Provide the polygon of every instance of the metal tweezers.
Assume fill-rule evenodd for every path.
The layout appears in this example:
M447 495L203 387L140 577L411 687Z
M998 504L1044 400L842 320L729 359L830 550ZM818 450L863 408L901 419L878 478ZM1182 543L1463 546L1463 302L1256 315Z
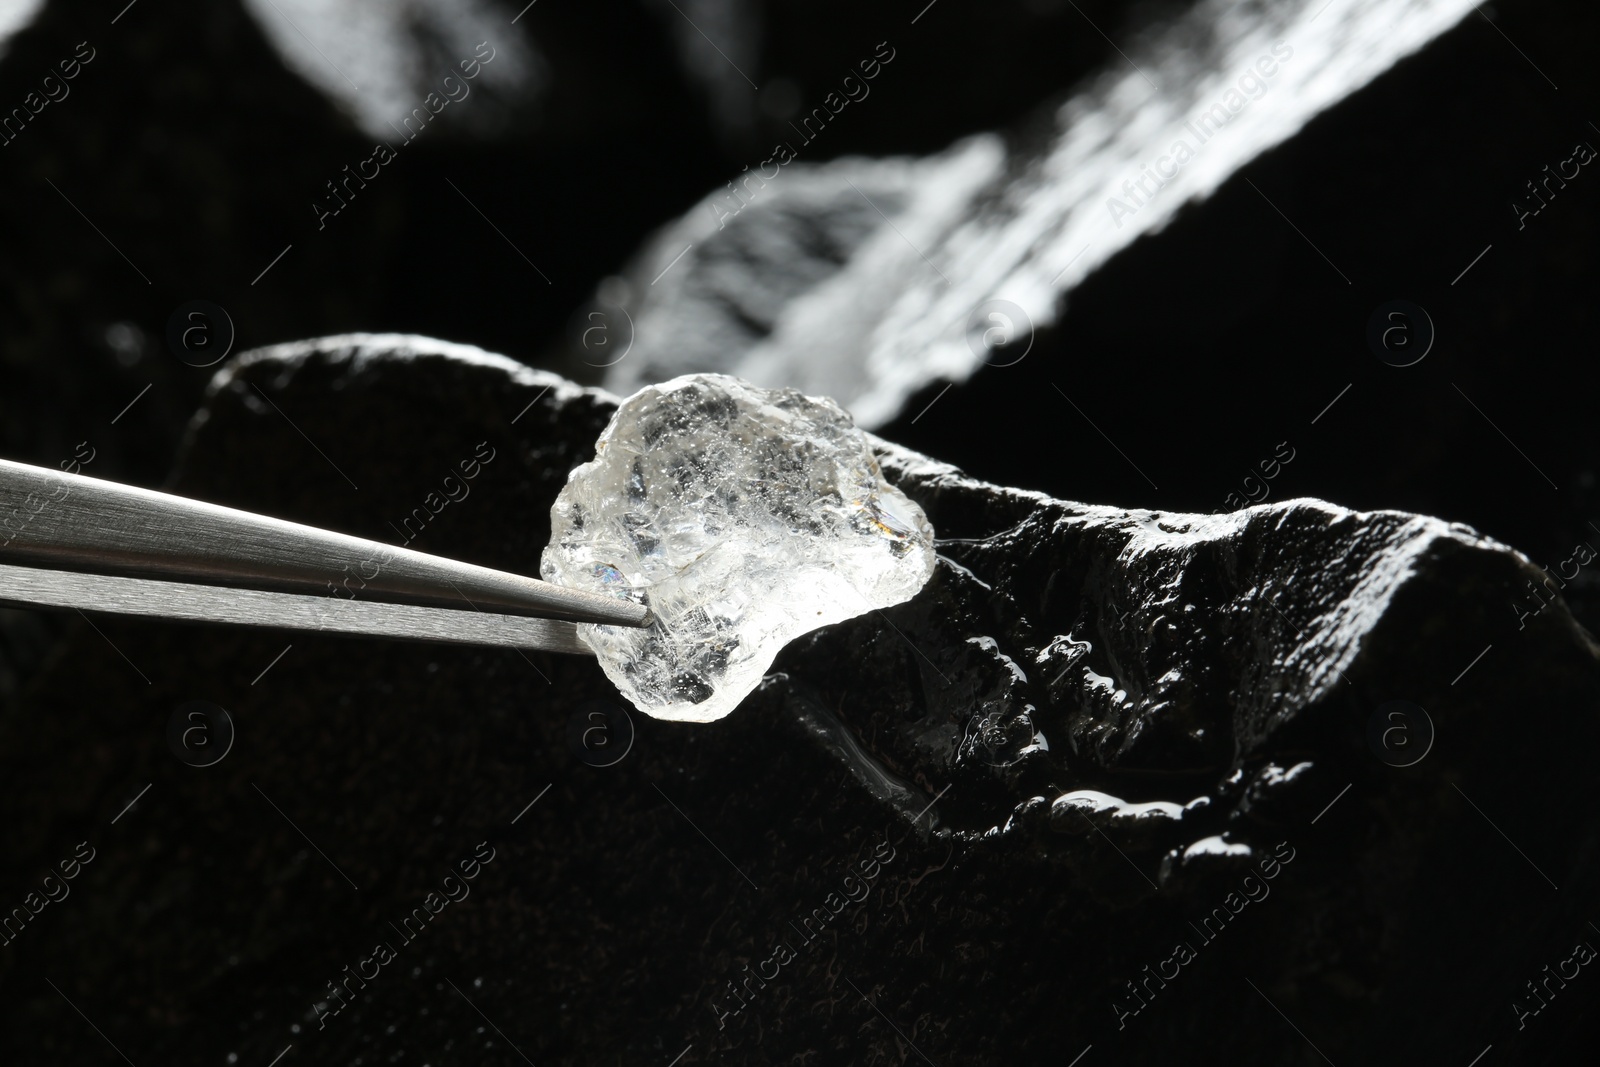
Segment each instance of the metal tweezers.
M539 580L270 517L67 472L0 460L0 603L182 620L593 654L578 637L577 622L642 627L651 623L649 608L631 600L557 586Z

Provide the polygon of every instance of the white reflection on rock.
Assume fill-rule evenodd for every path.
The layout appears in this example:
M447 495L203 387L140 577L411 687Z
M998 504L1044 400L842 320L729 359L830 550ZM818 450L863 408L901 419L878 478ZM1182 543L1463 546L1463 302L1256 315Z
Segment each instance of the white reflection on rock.
M482 66L470 103L451 110L450 128L463 135L489 135L504 121L508 104L533 98L546 82L545 66L519 27L510 27L503 9L484 0L243 0L288 67L337 102L369 136L393 140L402 121L420 107L429 93L439 93L445 76L460 76L459 61L474 59L475 49L485 41L495 50L494 63Z
M0 0L0 57L7 51L8 40L12 34L30 25L44 4L44 0Z
M798 160L778 168L752 165L646 244L628 270L639 298L629 310L640 338L631 356L607 371L606 387L621 391L688 371L721 369L766 386L789 386L833 396L867 428L895 419L910 396L939 379L964 382L986 361L981 345L975 352L967 318L985 301L1003 298L1021 307L1037 328L1059 318L1063 295L1139 236L1161 230L1184 203L1209 196L1252 159L1296 134L1316 115L1347 97L1471 13L1472 0L1289 0L1275 4L1203 0L1174 22L1153 29L1123 58L1057 108L1046 136L972 136L929 158L810 162L801 136L791 143ZM693 251L652 289L648 282L689 244ZM1192 154L1174 160L1174 144L1186 138ZM1149 177L1155 167L1163 173L1159 191ZM730 197L743 206L728 220ZM1113 197L1132 210L1111 209Z

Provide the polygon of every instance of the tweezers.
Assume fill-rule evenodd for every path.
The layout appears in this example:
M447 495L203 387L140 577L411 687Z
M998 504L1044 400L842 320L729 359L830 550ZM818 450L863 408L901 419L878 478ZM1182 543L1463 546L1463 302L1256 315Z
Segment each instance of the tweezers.
M244 511L59 470L0 460L0 603L179 620L542 650L592 656L578 636L578 622L643 627L651 623L649 608L632 600L558 586L536 579Z

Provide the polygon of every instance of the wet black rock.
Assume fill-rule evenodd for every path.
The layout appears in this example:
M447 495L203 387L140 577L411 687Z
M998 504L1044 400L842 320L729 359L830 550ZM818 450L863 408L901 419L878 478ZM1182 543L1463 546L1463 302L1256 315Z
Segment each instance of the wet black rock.
M1583 803L1599 731L1597 647L1558 601L1519 620L1509 607L1541 573L1517 553L1462 527L1395 512L1355 513L1307 499L1209 517L1088 506L982 483L935 461L882 442L884 471L926 509L941 538L939 571L916 599L795 642L746 705L714 726L662 723L631 713L638 736L611 767L569 748L598 701L617 700L593 662L571 657L100 619L84 624L0 723L0 792L7 810L33 813L8 836L7 906L21 907L0 957L6 1060L109 1063L108 1039L137 1063L269 1062L287 1047L321 1062L668 1063L1061 1063L1082 1054L1115 1063L1322 1062L1403 1063L1425 1056L1466 1062L1492 1042L1498 1062L1538 1063L1593 1031L1577 995L1554 999L1519 1032L1513 1005L1534 1005L1524 985L1583 939L1598 880L1596 826ZM174 486L191 495L391 541L416 508L428 510L413 548L530 571L549 533L549 507L569 468L586 459L616 400L465 346L394 336L350 336L255 352L219 374L189 433ZM172 713L193 699L231 711L238 739L220 763L194 768L167 747ZM69 884L42 880L86 842L93 855ZM1395 737L1380 730L1397 700L1426 709ZM489 456L465 481L460 462Z

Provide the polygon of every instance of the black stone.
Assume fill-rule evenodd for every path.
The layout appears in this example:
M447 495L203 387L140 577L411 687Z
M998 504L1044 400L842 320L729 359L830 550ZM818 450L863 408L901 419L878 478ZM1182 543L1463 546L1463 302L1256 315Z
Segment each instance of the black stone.
M1496 1062L1541 1063L1593 1033L1580 977L1519 1032L1512 1002L1530 999L1523 985L1587 938L1596 888L1596 824L1584 804L1596 740L1596 646L1558 600L1519 627L1510 606L1540 574L1524 557L1463 527L1394 512L1355 513L1305 499L1215 517L1119 510L993 486L883 442L884 471L926 509L940 537L940 568L916 599L796 641L739 711L715 725L667 724L630 711L637 733L624 760L602 769L572 749L569 721L616 697L594 663L578 657L73 617L69 642L0 720L0 809L10 813L3 908L17 907L83 841L96 850L61 901L44 905L0 952L0 1040L7 1062L114 1062L107 1039L136 1063L268 1063L282 1051L317 1062L644 1063L696 1063L1069 1063L1092 1044L1084 1063L1272 1062L1396 1063L1471 1058L1492 1042ZM565 472L588 457L615 399L479 352L415 338L354 336L252 353L219 374L189 432L173 487L186 494L394 542L397 524L485 442L493 452L464 499L440 508L411 547L533 573ZM227 759L196 769L166 747L171 712L192 699L227 708L238 735ZM1368 748L1371 715L1395 698L1422 706L1438 732L1425 760L1396 769ZM312 1004L384 941L397 955L319 1030ZM444 904L448 871L492 850L462 902ZM738 1014L727 987L746 967L772 975ZM1155 975L1182 940L1196 955L1162 986ZM440 909L410 942L401 922L431 899ZM1120 799L1055 803L1084 788ZM785 937L796 958L767 963Z

